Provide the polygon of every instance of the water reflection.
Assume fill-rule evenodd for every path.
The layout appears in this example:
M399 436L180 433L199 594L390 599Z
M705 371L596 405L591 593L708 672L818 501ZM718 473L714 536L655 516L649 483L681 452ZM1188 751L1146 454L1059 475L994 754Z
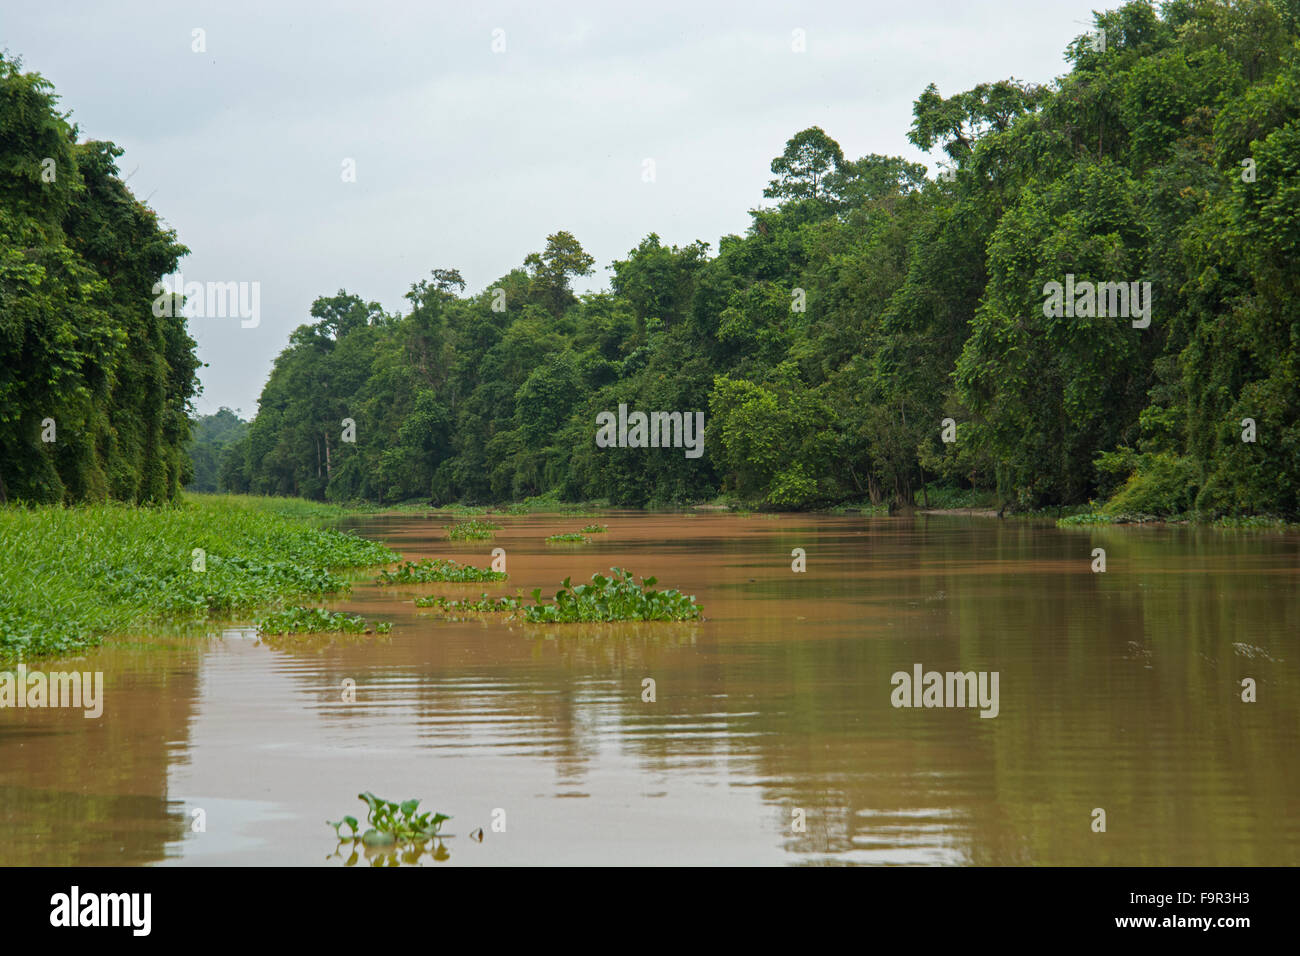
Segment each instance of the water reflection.
M427 861L442 863L451 857L444 839L439 838L412 842L404 845L378 846L366 846L359 835L351 838L340 839L334 853L327 857L327 861L340 860L345 867L356 866L363 858L370 867L411 865L415 866L422 865Z

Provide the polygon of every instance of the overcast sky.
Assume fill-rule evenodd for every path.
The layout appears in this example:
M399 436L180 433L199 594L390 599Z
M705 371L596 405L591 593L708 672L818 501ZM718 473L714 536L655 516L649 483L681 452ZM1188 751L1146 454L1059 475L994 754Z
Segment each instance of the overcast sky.
M343 289L405 312L404 292L434 267L459 267L473 293L489 286L559 229L572 231L597 261L597 273L578 288L605 288L609 266L651 232L677 245L743 232L770 176L769 164L794 132L818 124L853 158L877 152L934 164L906 142L913 99L932 81L946 95L1008 76L1045 83L1066 72L1064 47L1093 23L1089 0L762 2L624 2L496 3L176 2L8 3L0 15L0 46L51 80L84 137L113 140L125 149L120 168L136 195L151 205L191 251L180 267L186 281L260 282L260 325L244 329L237 317L190 320L202 362L201 414L229 405L250 418L273 359L317 296ZM355 160L356 182L343 182L343 160ZM203 29L206 52L193 52L195 29ZM793 52L794 30L804 31L806 51ZM643 177L647 158L654 161L654 182Z

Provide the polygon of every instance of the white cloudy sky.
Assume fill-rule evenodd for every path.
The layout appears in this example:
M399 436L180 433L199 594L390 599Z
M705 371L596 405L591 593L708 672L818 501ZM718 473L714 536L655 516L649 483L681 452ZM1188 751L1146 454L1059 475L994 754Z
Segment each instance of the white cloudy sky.
M475 293L518 264L558 228L572 231L599 263L585 289L605 286L608 265L653 231L674 245L743 231L769 177L769 163L795 131L819 124L853 157L875 152L930 162L906 142L914 97L932 81L944 95L1008 76L1045 83L1067 71L1062 51L1092 23L1091 10L1118 5L1080 0L758 2L383 2L185 2L7 3L0 13L0 45L51 80L85 136L113 140L125 149L121 172L192 251L180 268L186 280L261 282L261 322L244 329L237 318L191 320L203 362L200 413L230 405L251 416L272 361L317 296L345 289L398 311L409 285L436 267L457 267ZM355 158L357 182L342 182L341 163ZM206 30L206 53L192 52L193 29ZM806 31L806 53L791 52L794 29ZM505 52L492 52L493 30L504 30ZM646 158L655 160L656 182L641 178Z

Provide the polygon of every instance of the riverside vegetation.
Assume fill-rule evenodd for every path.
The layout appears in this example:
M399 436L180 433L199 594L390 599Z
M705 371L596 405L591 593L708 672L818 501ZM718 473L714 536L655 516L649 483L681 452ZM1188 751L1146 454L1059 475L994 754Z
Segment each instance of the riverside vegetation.
M214 619L232 619L289 597L337 595L351 588L346 571L390 563L399 557L378 543L318 526L323 519L335 517L340 509L287 499L242 499L231 496L194 496L171 506L143 509L114 504L0 508L0 663L42 655L72 653L97 644L105 634L144 628L203 629ZM311 609L297 609L267 619L273 627L324 625L352 628L351 619L319 619ZM202 549L202 571L196 570L196 549Z

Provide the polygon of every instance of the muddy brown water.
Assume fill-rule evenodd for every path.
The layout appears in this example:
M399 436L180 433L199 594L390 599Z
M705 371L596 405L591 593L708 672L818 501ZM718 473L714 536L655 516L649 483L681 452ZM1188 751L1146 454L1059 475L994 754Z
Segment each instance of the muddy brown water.
M44 670L103 671L106 701L99 720L69 710L0 709L0 864L345 864L353 847L338 847L325 819L363 815L362 790L450 814L437 864L922 864L1293 865L1300 862L1300 536L1167 528L1062 530L1030 523L947 516L892 518L608 513L597 517L505 516L493 542L447 542L445 515L354 518L350 526L415 558L442 555L487 566L493 546L507 550L508 583L378 588L365 577L337 607L395 623L390 636L261 640L253 630L232 628L210 638L119 637L84 657L41 664ZM702 623L530 626L494 618L453 622L413 607L414 596L552 591L567 574L577 581L617 565L696 595L707 617ZM999 673L999 714L988 719L971 707L894 708L892 674L923 670ZM598 521L610 529L585 546L546 545L544 536ZM792 549L806 549L807 572L792 572ZM1106 573L1091 571L1095 547L1106 549ZM1254 679L1257 701L1242 702L1242 679ZM654 679L655 701L643 700L644 679ZM1105 832L1094 832L1095 809L1105 810ZM355 681L355 702L345 702L344 680ZM387 860L358 852L357 866Z

